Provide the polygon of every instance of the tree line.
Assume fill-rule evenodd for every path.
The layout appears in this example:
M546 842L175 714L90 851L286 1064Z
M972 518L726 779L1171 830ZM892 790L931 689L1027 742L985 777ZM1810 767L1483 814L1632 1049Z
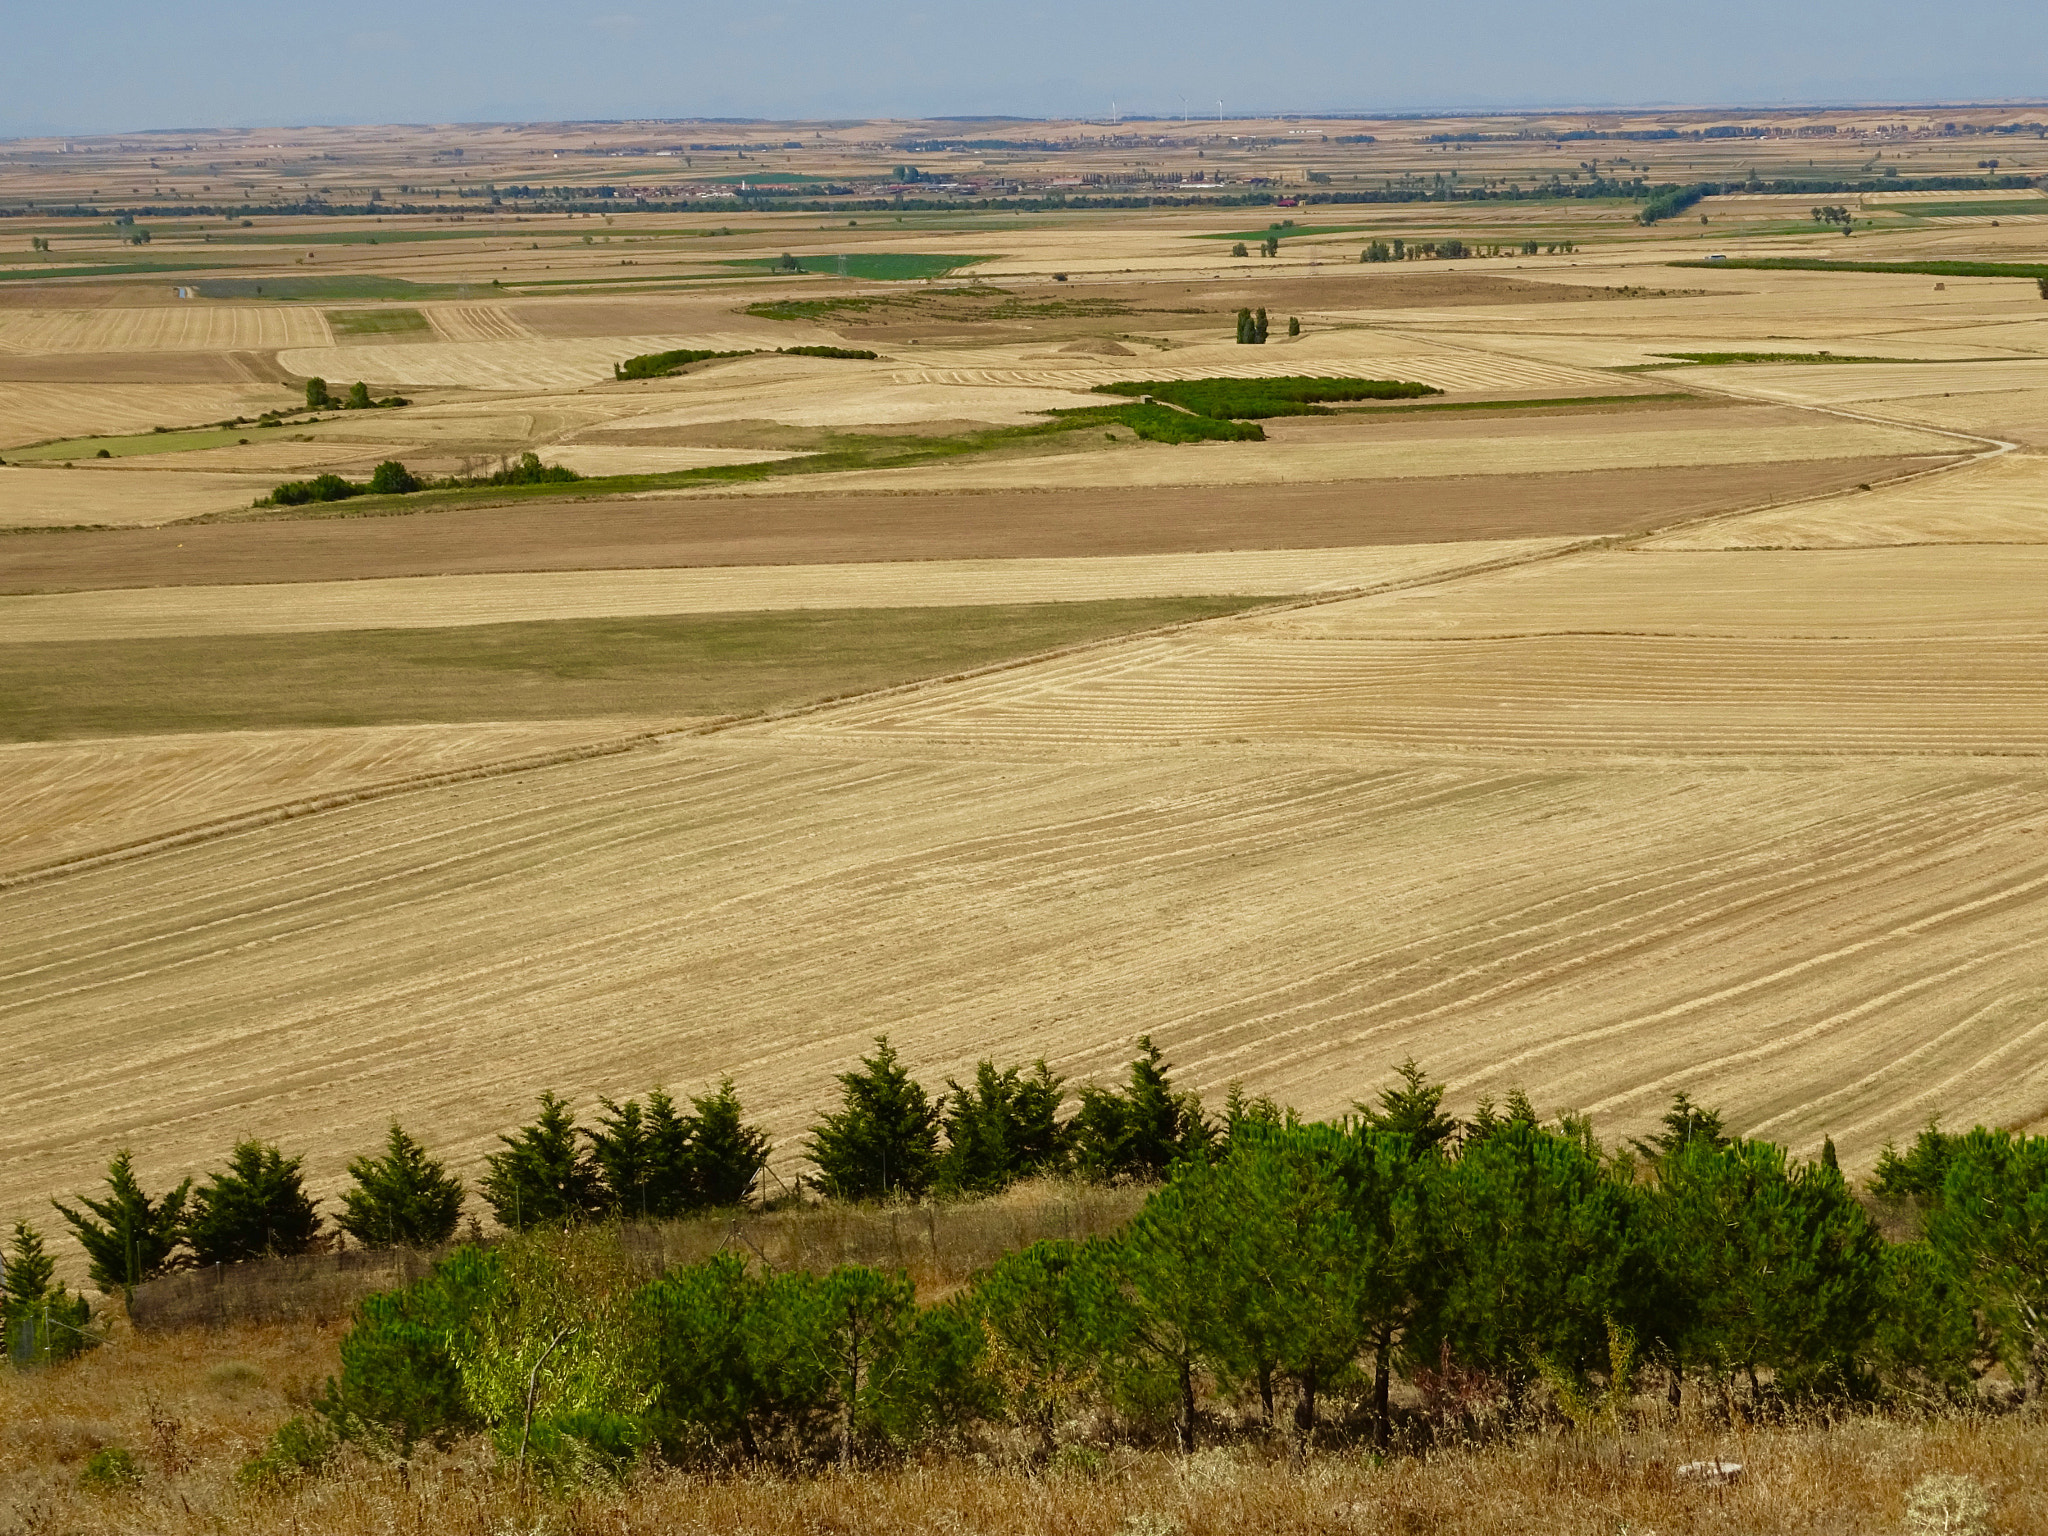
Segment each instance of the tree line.
M1815 1162L1727 1133L1719 1114L1679 1095L1653 1135L1609 1150L1582 1116L1541 1117L1520 1093L1459 1122L1415 1064L1343 1121L1316 1123L1235 1091L1219 1120L1206 1117L1148 1048L1121 1090L1091 1090L1063 1123L1051 1074L986 1071L928 1101L884 1050L846 1078L846 1101L812 1131L811 1150L870 1196L1061 1165L1165 1178L1123 1233L1085 1242L1044 1241L999 1259L958 1296L921 1306L906 1275L853 1264L821 1274L770 1271L731 1250L647 1280L587 1231L462 1249L419 1283L363 1302L307 1437L395 1446L487 1433L509 1462L576 1475L648 1454L681 1465L770 1458L798 1464L971 1448L984 1436L1021 1436L1048 1459L1118 1440L1170 1443L1183 1452L1232 1425L1301 1443L1358 1440L1386 1449L1493 1423L1617 1424L1646 1385L1742 1421L1805 1404L1962 1402L1996 1364L2038 1398L2048 1343L2048 1138L1930 1129L1904 1154L1887 1148L1875 1187L1919 1209L1924 1236L1888 1244L1826 1149Z

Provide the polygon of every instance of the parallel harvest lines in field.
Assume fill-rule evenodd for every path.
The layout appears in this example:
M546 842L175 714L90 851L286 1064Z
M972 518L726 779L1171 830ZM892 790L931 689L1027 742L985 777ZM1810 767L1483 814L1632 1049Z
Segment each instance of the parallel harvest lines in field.
M1830 1131L1853 1164L1940 1108L2000 1122L2036 1119L2048 1103L2038 932L2048 910L2043 776L1958 766L1788 771L1407 765L1227 750L953 758L783 736L751 742L714 740L362 806L8 894L0 934L0 1019L36 1048L0 1082L0 1198L16 1202L88 1179L112 1147L132 1142L158 1181L253 1133L308 1151L323 1186L397 1114L469 1168L544 1085L581 1097L731 1073L785 1150L856 1051L885 1029L932 1083L988 1054L1107 1075L1144 1031L1207 1093L1238 1077L1318 1115L1340 1111L1411 1051L1454 1083L1457 1103L1523 1083L1542 1105L1599 1106L1610 1134L1644 1126L1678 1086L1807 1148Z
M1011 752L1146 749L1217 743L1331 743L1383 754L1514 756L1562 762L1739 758L2048 755L2048 637L2020 640L1772 640L1660 636L1580 635L1454 640L1247 637L1234 622L898 697L857 702L775 730L837 741L869 740Z
M429 307L424 313L441 340L452 342L483 342L534 339L535 333L520 322L504 307L496 305L464 305L442 304Z
M33 354L170 351L241 351L324 346L333 340L322 312L309 306L225 306L193 301L175 307L32 311L0 316L0 351Z
M1644 542L1648 549L1817 549L1935 544L2048 544L2048 454L2008 454L1942 475L1716 520Z
M6 784L8 813L0 832L0 874L171 833L245 811L629 734L651 724L640 720L578 720L192 734L0 745L0 781Z
M290 400L278 386L191 384L159 385L0 382L0 449L69 437L146 432L159 425L173 428L257 413ZM16 520L0 515L0 525Z

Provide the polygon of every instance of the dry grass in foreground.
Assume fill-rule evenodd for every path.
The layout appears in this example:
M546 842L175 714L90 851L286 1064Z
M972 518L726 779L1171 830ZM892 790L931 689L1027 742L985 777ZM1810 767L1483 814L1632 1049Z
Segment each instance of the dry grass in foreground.
M561 1532L566 1536L632 1536L636 1533L930 1533L934 1536L1234 1536L1243 1532L1441 1533L1445 1536L1612 1536L1616 1533L1895 1533L1945 1528L1908 1520L1909 1499L1928 1476L1969 1477L1983 1490L1986 1519L1945 1529L2013 1533L2048 1531L2048 1423L2017 1417L1898 1422L1875 1418L1747 1430L1689 1420L1608 1438L1551 1434L1376 1463L1363 1454L1313 1455L1300 1462L1257 1442L1209 1448L1183 1461L1155 1451L1074 1455L1051 1473L985 1456L809 1476L753 1469L714 1475L654 1472L556 1497L518 1487L481 1442L421 1456L405 1468L346 1454L324 1475L269 1494L239 1488L233 1472L336 1366L337 1330L299 1325L119 1336L97 1353L54 1371L0 1373L0 1536L177 1536L200 1532L437 1533ZM132 1451L139 1482L110 1492L84 1492L79 1475L94 1451L116 1444ZM1703 1487L1677 1477L1681 1464L1716 1458L1743 1463L1746 1472L1732 1488Z

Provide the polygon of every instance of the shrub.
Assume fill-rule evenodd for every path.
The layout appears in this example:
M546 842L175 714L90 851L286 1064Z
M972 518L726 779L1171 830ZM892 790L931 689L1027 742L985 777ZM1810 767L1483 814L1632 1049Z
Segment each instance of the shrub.
M282 506L299 505L345 500L363 494L363 488L332 473L324 473L307 481L286 482L275 488L269 499L273 504Z
M394 1121L391 1125L383 1157L359 1157L347 1166L357 1186L343 1194L343 1211L336 1224L365 1246L429 1248L446 1242L454 1234L466 1192L461 1179L453 1177Z
M801 346L777 349L787 355L852 360L876 360L880 355L871 350L817 345L819 346Z
M371 494L406 494L419 490L422 484L400 461L388 460L377 464L366 487Z
M294 1416L279 1427L257 1454L245 1461L236 1473L236 1481L248 1488L276 1488L322 1470L338 1448L339 1442L331 1426L316 1418Z
M352 410L371 408L373 403L367 386L363 381L358 381L351 386L345 401L345 408Z
M391 1443L403 1453L422 1440L441 1444L478 1424L463 1392L458 1356L481 1311L505 1285L501 1252L466 1246L438 1263L427 1276L407 1287L366 1297L358 1304L350 1330L340 1342L341 1375L329 1381L316 1407L343 1437Z
M567 483L579 481L583 478L578 472L561 465L545 465L533 451L526 451L515 461L486 476L473 479L468 483L492 486L508 486L549 483Z
M77 1482L81 1491L94 1494L110 1494L139 1486L143 1480L141 1468L131 1452L118 1444L99 1448L90 1455L81 1470Z

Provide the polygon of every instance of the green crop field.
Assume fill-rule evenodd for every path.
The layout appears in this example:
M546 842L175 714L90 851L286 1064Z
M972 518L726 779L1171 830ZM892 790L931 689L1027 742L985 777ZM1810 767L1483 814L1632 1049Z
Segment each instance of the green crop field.
M72 461L97 457L101 452L115 458L180 452L226 446L246 439L255 429L253 425L240 428L206 428L117 436L68 439L10 451L7 457L14 462Z
M325 316L334 335L339 339L366 336L386 336L431 333L432 328L425 316L418 309L400 308L359 310L329 310Z
M1885 206L1884 211L1906 213L1920 218L1943 217L1986 217L1993 218L2048 214L2048 198L2037 197L2017 200Z
M41 740L155 732L650 715L671 718L742 714L885 687L1094 639L1244 610L1270 598L1186 597L955 607L824 610L522 622L464 627L0 645L0 740Z
M1883 273L1953 277L2018 278L2037 280L2048 276L2048 264L1949 260L1928 260L1887 262L1839 261L1816 258L1775 257L1771 258L1726 258L1718 260L1681 260L1667 264L1676 267L1724 269Z

